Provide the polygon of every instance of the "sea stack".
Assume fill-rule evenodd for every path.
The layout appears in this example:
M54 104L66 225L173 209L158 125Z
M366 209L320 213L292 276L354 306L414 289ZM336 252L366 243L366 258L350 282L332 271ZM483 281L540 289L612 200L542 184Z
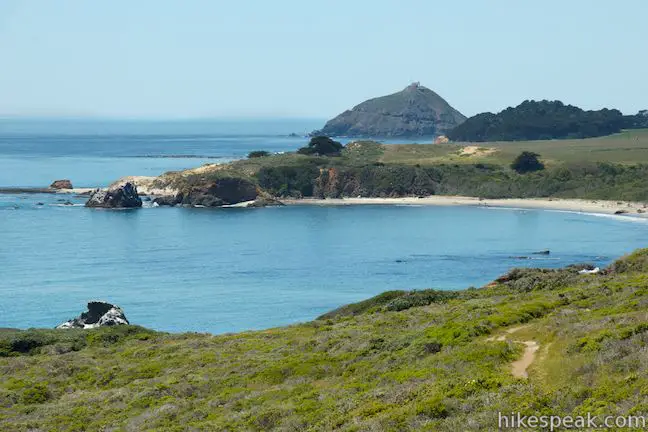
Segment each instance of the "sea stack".
M69 179L62 179L60 180L56 180L48 187L51 189L73 189L73 185Z
M138 194L136 186L131 183L125 183L125 184L104 190L96 189L91 195L85 205L86 207L101 208L135 208L142 207L142 201Z
M466 120L465 116L451 106L438 94L416 82L408 86L402 91L385 96L370 99L328 121L322 130L312 132L313 135L360 137L434 137L444 134Z
M90 301L87 306L88 310L82 313L77 317L67 321L57 326L56 329L66 329L77 328L88 329L105 326L126 325L130 325L122 309L118 306L102 301Z

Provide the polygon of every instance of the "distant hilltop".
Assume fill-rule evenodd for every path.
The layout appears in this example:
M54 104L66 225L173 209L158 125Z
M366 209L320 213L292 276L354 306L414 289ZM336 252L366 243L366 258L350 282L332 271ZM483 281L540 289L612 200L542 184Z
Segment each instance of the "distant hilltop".
M312 135L363 137L419 137L426 136L430 137L444 134L466 120L465 116L451 106L438 94L416 82L408 86L402 91L385 96L370 99L328 121L322 130L313 131Z

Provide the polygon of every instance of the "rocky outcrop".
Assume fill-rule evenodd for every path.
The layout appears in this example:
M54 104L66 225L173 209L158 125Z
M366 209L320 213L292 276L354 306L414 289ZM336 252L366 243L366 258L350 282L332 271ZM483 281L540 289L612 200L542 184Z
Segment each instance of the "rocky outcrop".
M76 328L89 329L103 326L126 325L130 324L121 308L109 303L101 301L92 301L87 304L88 310L77 317L67 321L57 326L56 329L67 329Z
M224 177L202 184L193 186L179 193L176 197L176 203L191 206L217 207L225 205L230 205L248 201L252 201L256 199L258 195L257 186L252 182L246 179L235 177Z
M86 207L99 208L135 208L142 207L142 201L139 196L136 187L130 183L125 183L125 184L105 190L98 189L93 192L85 205Z
M54 189L73 189L73 186L70 180L66 179L62 179L60 180L55 180L49 187L49 188Z
M153 204L157 206L174 206L180 203L180 200L179 200L177 195L165 195L163 196L159 196L154 198L153 200Z
M402 91L389 95L368 100L328 121L322 130L313 132L314 135L367 137L410 137L435 136L443 134L465 121L466 117L447 103L444 99L433 91L415 82Z

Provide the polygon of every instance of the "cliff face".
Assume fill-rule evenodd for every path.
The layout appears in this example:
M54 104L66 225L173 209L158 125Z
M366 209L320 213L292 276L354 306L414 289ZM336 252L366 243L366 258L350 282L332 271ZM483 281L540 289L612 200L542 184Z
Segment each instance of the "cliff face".
M451 106L440 96L433 91L416 83L414 83L403 90L393 94L368 100L328 121L322 130L312 133L330 136L381 137L414 137L442 135L464 121L467 118Z

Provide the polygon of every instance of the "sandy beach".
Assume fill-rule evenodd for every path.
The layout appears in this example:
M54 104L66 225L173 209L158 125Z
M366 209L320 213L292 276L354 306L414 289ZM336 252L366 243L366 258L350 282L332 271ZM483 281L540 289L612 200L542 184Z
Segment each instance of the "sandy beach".
M594 200L546 198L511 199L482 199L473 197L455 196L430 196L426 197L380 198L351 198L329 199L285 199L281 201L288 205L409 205L442 206L471 206L554 210L599 214L616 215L648 218L648 203L638 202Z

